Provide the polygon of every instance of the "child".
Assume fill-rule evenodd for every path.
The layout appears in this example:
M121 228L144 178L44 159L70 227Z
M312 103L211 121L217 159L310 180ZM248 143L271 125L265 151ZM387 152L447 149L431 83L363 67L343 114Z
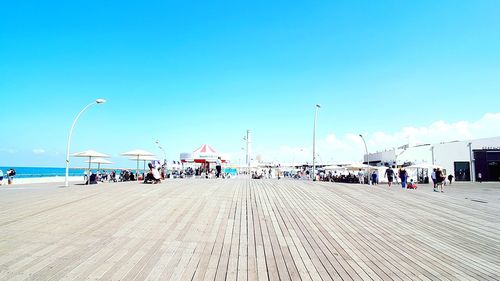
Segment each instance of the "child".
M417 189L417 185L413 182L413 179L411 179L407 186L407 189Z

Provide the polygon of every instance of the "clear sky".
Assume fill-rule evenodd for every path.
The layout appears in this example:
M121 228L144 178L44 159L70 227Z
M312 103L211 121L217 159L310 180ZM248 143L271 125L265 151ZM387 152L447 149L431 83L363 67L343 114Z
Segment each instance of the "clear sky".
M359 160L363 157L359 143L350 150L340 149L360 133L365 134L372 149L405 143L409 137L419 141L445 141L421 133L421 128L432 128L439 121L453 130L464 126L476 128L456 137L474 137L499 136L500 80L500 1L470 0L291 1L6 1L0 3L0 117L3 127L0 133L0 165L43 166L63 166L68 132L74 117L81 108L96 98L106 98L108 103L90 109L80 119L73 136L72 152L93 149L113 155L119 166L130 164L118 154L138 147L160 154L154 143L157 138L165 146L169 160L178 160L180 152L192 151L205 142L221 152L231 153L234 161L242 157L243 137L247 128L254 131L254 151L268 160L307 160L310 148L315 104L322 103L318 121L319 152L325 161ZM392 143L381 142L380 134L391 137ZM420 128L417 133L408 135L408 127ZM455 137L447 133L438 138Z

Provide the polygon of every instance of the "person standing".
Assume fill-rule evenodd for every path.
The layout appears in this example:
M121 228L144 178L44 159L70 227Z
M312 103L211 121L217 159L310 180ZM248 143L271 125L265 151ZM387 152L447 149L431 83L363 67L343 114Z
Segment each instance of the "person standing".
M480 171L478 174L478 179L479 183L482 183L482 174Z
M221 174L222 164L221 157L218 157L216 161L216 177L219 178Z
M437 188L439 188L441 193L442 192L444 192L444 185L443 181L445 180L445 177L442 170L439 168L437 168L436 171L435 175L436 177L436 184ZM436 188L435 190L437 192L439 192Z
M388 180L388 185L390 188L394 180L394 170L390 167L386 169L384 177L385 176Z
M405 189L407 185L407 181L408 175L407 171L403 168L399 170L399 176L401 180L401 184L403 189Z
M377 185L378 183L378 179L377 170L375 170L372 174L371 176L372 180L372 185Z
M448 174L448 180L450 185L451 185L454 177L451 173L449 176Z
M13 183L14 176L16 175L16 171L13 169L9 169L7 172L8 183L9 185Z
M357 176L358 174L358 179L360 184L364 184L364 174L362 170L360 168L358 172Z
M437 191L436 186L437 182L436 173L436 168L434 168L432 173L431 176L433 183L433 189L436 193Z
M3 179L4 175L3 176L3 172L0 168L0 187L3 183Z

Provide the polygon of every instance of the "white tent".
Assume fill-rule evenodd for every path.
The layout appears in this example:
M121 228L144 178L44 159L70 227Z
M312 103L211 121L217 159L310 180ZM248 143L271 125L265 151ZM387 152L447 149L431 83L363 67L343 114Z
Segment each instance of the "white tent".
M345 167L343 167L335 165L329 165L331 166L326 166L322 169L327 170L345 170Z
M344 167L345 169L350 170L367 170L365 169L376 170L377 168L378 167L371 166L361 163L355 163Z
M442 169L442 167L440 166L427 163L419 163L421 164L416 164L406 167L406 169L431 169L438 168Z

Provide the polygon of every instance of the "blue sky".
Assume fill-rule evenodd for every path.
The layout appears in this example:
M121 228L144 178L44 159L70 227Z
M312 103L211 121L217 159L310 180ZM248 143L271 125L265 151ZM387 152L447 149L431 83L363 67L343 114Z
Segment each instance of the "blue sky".
M169 159L177 159L180 152L191 151L206 142L220 151L231 153L234 161L241 156L242 137L248 128L254 131L255 151L270 160L307 159L307 155L291 156L290 151L306 151L310 148L314 105L322 103L318 126L318 138L327 146L333 138L348 143L352 134L364 133L372 147L381 147L375 136L377 132L398 137L408 127L428 127L440 120L452 127L462 120L474 124L485 119L485 113L499 113L500 73L500 1L387 1L107 1L3 1L0 5L0 117L4 126L0 136L0 165L45 166L63 166L68 130L75 115L84 106L96 98L106 98L108 103L93 108L83 115L74 132L72 152L93 149L115 155L134 148L142 148L160 154L154 143L158 138L166 148ZM486 129L457 137L500 136L498 125L491 123ZM351 157L331 148L322 158L336 160ZM124 158L114 157L120 167L129 163ZM356 152L351 159L360 159L362 155Z

